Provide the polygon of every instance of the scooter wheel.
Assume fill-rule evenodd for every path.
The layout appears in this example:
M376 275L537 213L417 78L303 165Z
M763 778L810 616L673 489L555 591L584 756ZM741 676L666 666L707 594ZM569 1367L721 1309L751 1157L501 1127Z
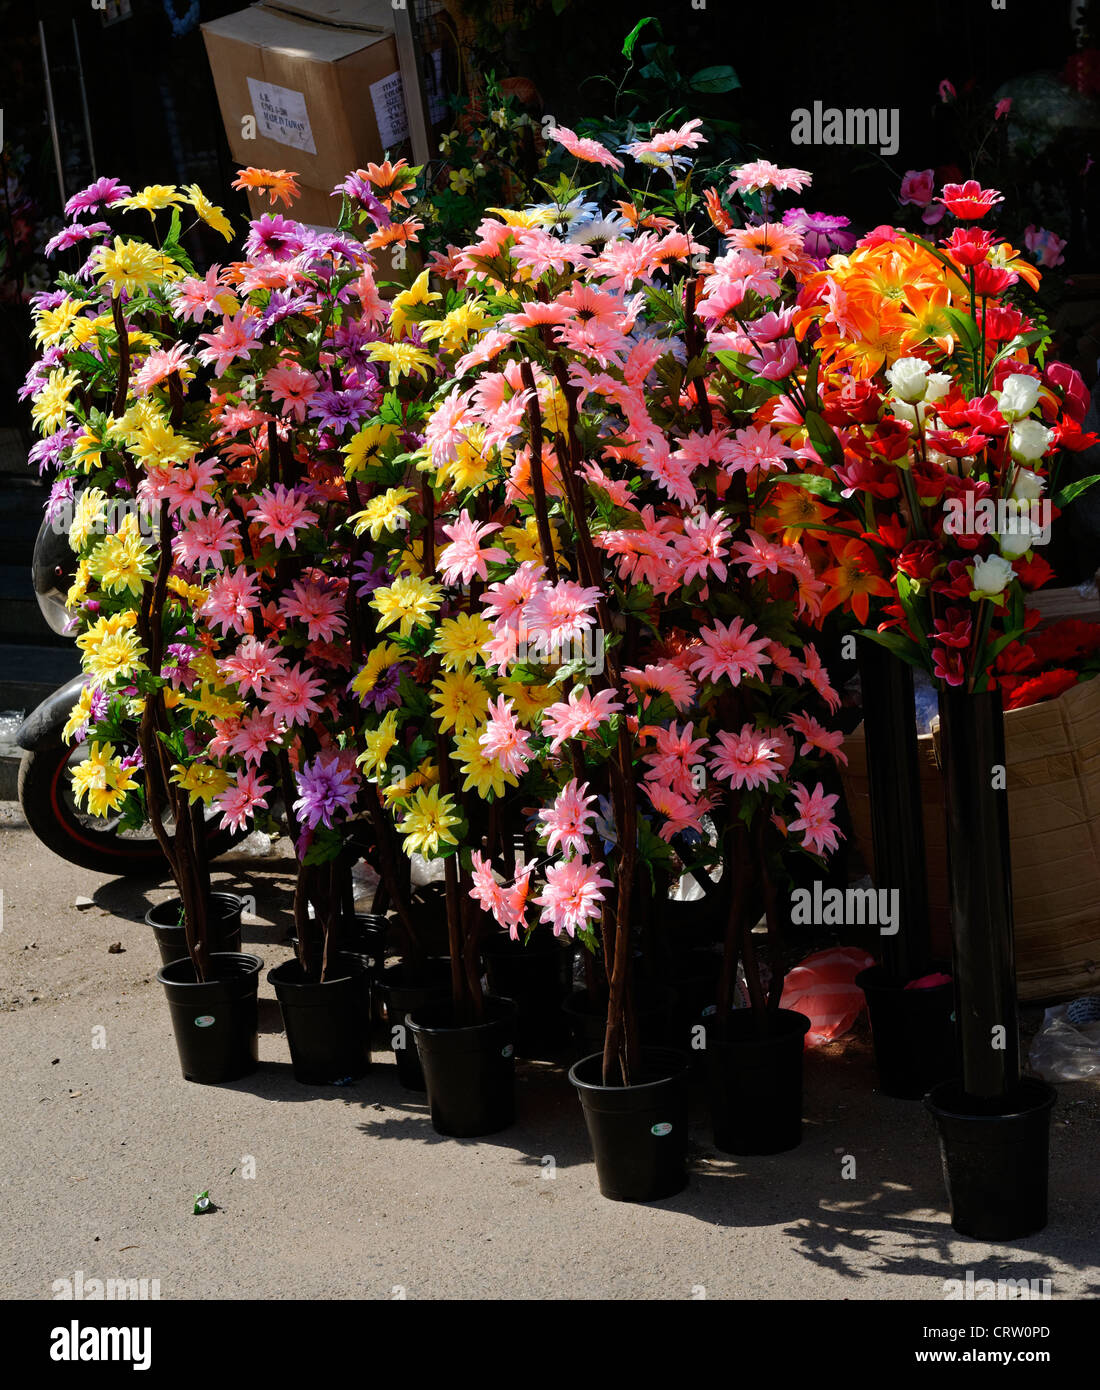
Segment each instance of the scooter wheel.
M114 820L102 820L82 814L73 801L67 773L74 749L60 742L23 753L18 772L18 796L26 821L37 838L58 856L75 865L98 873L120 876L164 877L168 865L157 840L149 833L148 837L120 833ZM208 821L208 853L212 859L228 850L244 833L217 828L215 821Z

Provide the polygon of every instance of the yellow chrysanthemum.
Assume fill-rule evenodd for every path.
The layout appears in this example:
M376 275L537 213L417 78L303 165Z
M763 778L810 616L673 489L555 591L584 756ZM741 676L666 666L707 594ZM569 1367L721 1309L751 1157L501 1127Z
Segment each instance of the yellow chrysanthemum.
M375 362L387 362L389 366L389 386L396 386L402 377L415 371L426 381L428 377L428 369L434 366L435 358L431 353L408 342L402 341L391 343L374 343L368 351L368 359Z
M523 725L528 728L533 728L540 714L545 708L561 699L561 689L547 684L530 684L515 677L500 681L500 691L511 701L516 718Z
M417 788L438 784L439 772L438 766L426 757L423 762L414 770L388 784L381 792L387 806L392 808L395 803L406 800Z
M104 445L96 436L85 428L72 445L70 461L73 465L81 467L85 472L90 473L97 470L103 466L102 454Z
M74 321L80 314L82 305L66 297L54 308L34 311L34 341L40 346L46 347L56 345L65 337Z
M421 336L426 340L437 340L445 352L455 352L463 347L472 334L489 326L493 321L485 300L476 297L463 301L460 305L448 312L442 320L423 322L420 326Z
M47 436L56 432L65 422L69 413L71 392L78 382L78 376L75 371L69 372L59 368L49 372L45 383L33 397L32 420L39 433Z
M178 576L170 575L167 580L167 588L180 597L185 599L193 606L197 607L204 603L208 595L207 590L201 586L190 584Z
M455 813L455 807L450 795L440 795L438 785L425 789L418 789L410 803L400 827L404 836L403 847L406 854L419 853L429 858L437 853L442 843L457 844L457 839L451 832L451 827L461 823L461 816Z
M156 211L180 204L185 200L175 185L166 185L150 184L136 193L118 200L117 206L121 208L143 210L147 211L152 217Z
M90 572L110 594L125 591L135 594L141 594L144 583L152 580L150 549L144 542L138 530L137 517L131 512L123 520L117 532L104 538L88 558Z
M471 425L457 446L455 458L438 469L437 479L440 486L445 487L450 479L458 490L467 490L483 485L494 473L494 449L484 447L485 429L479 425ZM503 450L502 459L510 461L512 450Z
M132 240L126 242L116 236L113 247L103 247L98 255L99 282L110 286L113 295L117 297L122 291L134 297L150 289L161 281L182 278L184 272L167 256L145 242Z
M377 589L371 597L370 604L381 616L377 626L380 631L398 622L400 636L409 636L415 627L426 625L432 612L439 608L442 597L442 589L436 584L413 575L399 577L389 586Z
M433 683L431 698L436 707L436 714L440 730L445 731L453 729L458 735L473 728L484 719L489 704L489 693L473 673L468 671L458 671L447 674Z
M104 686L113 681L126 679L145 667L141 659L147 649L141 646L136 633L129 631L119 631L105 635L92 646L86 648L82 661L84 671L97 686Z
M89 719L91 711L93 688L86 685L82 689L77 702L72 708L68 719L62 729L62 739L67 744L75 734Z
M173 765L171 781L187 792L190 805L200 801L207 806L218 795L228 787L231 779L230 774L222 769L208 764L196 763L186 767L180 764Z
M541 564L543 559L539 540L537 520L533 515L522 524L503 527L497 539L507 545L517 562L531 561ZM569 566L561 548L561 538L557 527L551 518L550 525L551 539L559 568L568 571Z
M430 303L442 299L442 294L429 290L429 270L424 270L408 289L397 294L391 302L390 326L395 337L399 338L404 336L407 322L418 322L414 310L426 308Z
M377 775L384 767L387 758L397 741L397 713L392 709L383 719L377 728L363 731L360 737L364 747L356 760L367 776Z
M203 681L199 681L187 694L180 693L178 704L192 711L192 724L203 718L220 719L229 719L240 716L245 710L244 702L231 696L228 691L211 686Z
M83 548L92 534L102 526L108 501L107 494L101 489L92 487L84 490L77 499L69 532L69 539L71 547L78 552Z
M195 183L184 187L183 191L188 201L202 220L229 241L233 239L233 228L223 209L213 204Z
M163 468L175 463L184 463L195 455L199 449L198 443L177 432L164 419L153 419L133 432L130 438L131 453L148 468Z
M489 794L502 796L506 787L518 785L517 779L503 769L496 759L487 757L478 742L485 725L478 725L473 729L455 738L455 754L466 777L462 787L463 791L475 790L483 799Z
M88 811L97 816L105 816L109 811L118 809L126 793L136 785L136 779L132 769L122 767L120 760L116 758L113 744L93 742L86 759L74 767L71 774L74 796L78 805L86 796Z
M454 617L443 622L438 630L433 650L441 655L442 665L446 670L455 671L478 663L482 658L482 647L493 637L493 629L486 619L479 614L460 613Z
M356 536L369 532L373 540L378 540L384 530L390 532L403 528L410 520L410 513L404 504L416 495L414 490L406 487L393 487L369 500L364 508L350 517Z
M100 315L95 317L82 316L75 319L71 326L69 334L69 340L71 344L82 347L94 342L99 331L112 326L113 322L110 315Z
M72 584L66 594L65 603L66 607L71 609L81 602L86 597L88 585L91 577L87 560L81 559L78 563Z
M393 424L373 423L363 427L341 450L346 456L344 467L346 477L350 477L378 462L381 450L399 435L399 429Z

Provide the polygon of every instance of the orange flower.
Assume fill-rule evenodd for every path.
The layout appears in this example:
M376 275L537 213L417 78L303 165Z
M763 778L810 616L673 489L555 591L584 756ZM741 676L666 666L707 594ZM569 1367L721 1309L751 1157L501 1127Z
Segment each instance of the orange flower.
M408 207L410 203L404 193L415 185L415 176L410 169L406 160L401 159L394 165L387 159L381 164L370 163L365 170L356 171L358 175L373 186L380 201L390 210L395 206Z
M839 563L821 576L829 589L822 606L823 615L842 604L849 606L859 621L866 626L869 614L869 599L871 595L888 597L893 591L889 583L878 573L874 557L868 546L856 539L847 543L838 557Z
M774 516L761 520L761 525L769 531L781 531L780 539L785 546L803 542L803 534L807 527L816 527L826 523L829 518L835 515L835 508L827 506L813 493L802 487L776 484L769 499L769 508L774 511Z
M418 234L423 228L424 224L413 217L404 222L398 223L391 223L389 227L380 228L362 244L369 250L376 250L392 245L408 245L416 240Z
M282 200L288 208L301 191L296 182L296 173L283 170L269 170L250 167L241 170L238 177L232 184L233 188L268 192L272 206L278 200Z
M733 221L722 205L717 190L711 187L706 189L704 196L708 216L711 222L720 232L727 233L733 229Z

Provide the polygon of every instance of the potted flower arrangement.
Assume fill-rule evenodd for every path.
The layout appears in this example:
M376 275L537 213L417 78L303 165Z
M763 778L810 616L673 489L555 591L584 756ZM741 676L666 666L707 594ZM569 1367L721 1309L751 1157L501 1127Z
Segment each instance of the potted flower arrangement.
M70 597L87 680L67 732L85 736L89 756L73 769L74 791L94 815L119 814L135 826L148 819L165 854L179 894L158 926L177 929L178 945L162 938L163 971L185 1077L208 1083L245 1075L256 1063L256 988L261 959L239 951L240 903L211 891L204 809L224 786L227 778L204 754L213 720L233 710L233 699L222 687L196 612L204 600L201 555L188 541L186 523L214 465L202 459L204 405L194 387L201 346L177 325L179 288L195 277L181 243L182 207L227 239L233 233L226 217L197 188L154 185L135 193L105 177L69 201L73 222L54 239L54 250L89 244L89 253L76 276L59 275L57 290L38 300L34 336L46 351L32 375L33 418L41 435L38 459L59 469L50 502L57 509L73 498L70 541L79 559ZM128 233L131 221L170 214L157 245ZM127 218L127 233L110 239L112 217ZM136 721L136 750L120 755Z

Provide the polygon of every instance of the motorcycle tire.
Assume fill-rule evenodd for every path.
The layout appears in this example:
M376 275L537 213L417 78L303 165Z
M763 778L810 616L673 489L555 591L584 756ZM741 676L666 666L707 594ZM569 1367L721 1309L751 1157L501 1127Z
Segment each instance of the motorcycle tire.
M73 749L61 742L23 753L18 772L17 794L25 819L38 840L58 856L82 868L109 875L162 878L167 870L167 862L157 840L151 835L146 839L119 834L108 821L101 830L89 817L79 816L64 788L63 780ZM243 838L248 831L223 829L208 821L208 853L212 860Z

